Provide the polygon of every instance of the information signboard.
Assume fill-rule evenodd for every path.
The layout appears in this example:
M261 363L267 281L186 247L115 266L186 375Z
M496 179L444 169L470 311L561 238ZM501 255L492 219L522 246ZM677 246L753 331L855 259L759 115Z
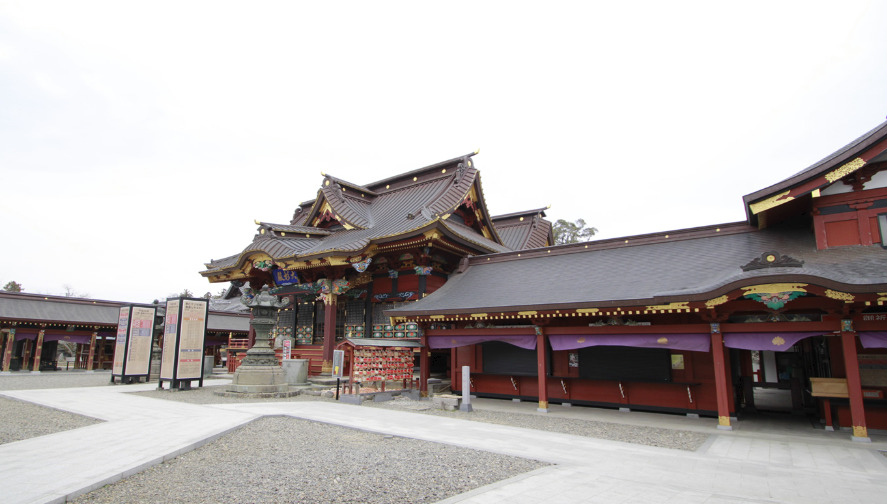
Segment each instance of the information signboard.
M156 306L147 306L131 305L125 307L121 307L119 312L111 379L112 383L119 377L122 383L131 382L133 378L149 376L152 351L154 319L156 314Z
M178 330L180 299L167 300L164 327L163 347L161 355L161 364L160 379L172 380L174 376L176 348L178 343Z
M344 350L333 350L333 363L332 376L338 378L343 378L344 358Z
M127 335L129 323L129 313L130 307L121 307L119 312L118 321L118 326L116 334L114 355L112 369L112 375L122 375L124 371Z
M133 306L130 315L130 325L125 373L128 376L148 375L150 368L153 328L156 308L150 307Z
M167 310L159 389L164 381L170 381L172 388L190 388L191 380L199 380L201 387L203 380L204 350L208 311L208 300L199 298L178 298L167 300Z

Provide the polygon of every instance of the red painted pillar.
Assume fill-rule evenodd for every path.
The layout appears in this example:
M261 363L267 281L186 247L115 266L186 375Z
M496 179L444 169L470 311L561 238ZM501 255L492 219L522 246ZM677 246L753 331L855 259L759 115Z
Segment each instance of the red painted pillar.
M718 414L718 429L725 430L732 430L729 407L730 401L727 370L725 359L725 353L723 341L719 323L711 323L711 349L713 357L716 391Z
M22 358L21 365L21 371L28 369L28 365L31 355L31 349L32 347L31 340L25 340L23 346Z
M542 327L536 325L535 329L537 342L536 346L537 356L538 396L538 406L537 411L544 412L548 412L547 381L547 364L548 366L546 347L547 347L546 340Z
M424 324L420 324L419 328L420 332L420 340L421 344L419 361L420 371L420 379L419 386L421 397L428 397L428 380L430 376L430 349L428 343L428 338L426 332L427 328Z
M844 356L845 370L846 374L851 415L852 431L851 439L855 441L870 442L867 432L863 399L856 342L856 334L853 330L851 320L842 320L841 335L842 348Z
M324 335L322 351L322 374L332 373L332 367L333 351L335 347L337 303L336 295L332 294L328 294L324 296Z
M2 367L0 367L0 371L7 372L9 371L15 339L15 328L10 328L6 337L7 339L7 344L3 355L2 362Z
M88 356L86 368L87 371L92 371L94 363L94 355L96 346L97 332L98 331L94 331L91 336Z
M32 371L36 372L40 372L40 361L42 354L42 350L45 332L45 326L41 326L41 328L38 333L35 343L34 355L32 367Z

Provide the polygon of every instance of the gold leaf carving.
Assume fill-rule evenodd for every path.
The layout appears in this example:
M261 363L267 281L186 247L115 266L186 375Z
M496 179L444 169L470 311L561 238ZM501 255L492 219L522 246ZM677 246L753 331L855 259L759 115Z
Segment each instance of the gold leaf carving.
M828 288L825 292L826 297L837 300L842 301L849 303L853 302L856 298L852 294L836 291L829 289Z
M842 178L847 175L856 171L865 165L867 163L862 159L857 157L853 160L845 164L833 171L825 175L826 180L829 182L834 182Z
M765 284L746 287L742 287L742 290L745 291L745 295L754 294L775 294L785 292L807 292L806 288L809 284L793 283L783 283L779 284Z
M487 318L489 314L485 313L475 313L470 315L473 318Z
M648 306L644 309L649 310L682 310L689 309L688 302L675 302L665 305L656 305Z
M726 295L724 295L710 300L705 303L707 308L712 308L726 303L729 301L729 297Z
M786 342L782 337L778 336L777 336L773 338L772 342L774 346L780 346L785 344Z
M576 309L576 313L585 314L594 314L599 312L600 310L596 308L587 308L583 309Z
M756 214L790 201L794 199L793 197L789 196L790 190L789 190L758 202L753 203L749 205L752 214Z
M539 312L535 311L522 311L517 313L519 314L517 315L526 316L532 316L537 314Z
M667 344L669 340L665 337L660 337L657 341L658 344Z

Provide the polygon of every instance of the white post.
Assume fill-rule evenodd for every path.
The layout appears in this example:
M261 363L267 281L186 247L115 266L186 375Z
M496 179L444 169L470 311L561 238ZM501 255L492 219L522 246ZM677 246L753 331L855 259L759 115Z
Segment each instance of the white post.
M469 412L473 411L470 400L471 396L470 383L470 366L462 366L462 399L460 407L460 411L464 411Z

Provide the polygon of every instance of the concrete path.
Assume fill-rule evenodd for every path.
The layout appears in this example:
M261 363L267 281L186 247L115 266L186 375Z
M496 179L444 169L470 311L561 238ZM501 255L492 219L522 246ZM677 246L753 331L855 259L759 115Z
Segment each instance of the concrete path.
M719 503L760 502L837 503L883 503L887 492L887 459L878 450L887 450L887 436L874 435L872 444L853 443L848 433L740 423L736 432L716 431L716 420L583 408L552 407L551 415L697 430L713 435L709 442L695 453L392 410L321 402L244 403L203 406L122 394L156 387L148 385L1 392L8 396L108 420L104 423L65 433L0 445L0 501L9 503L58 502L116 480L194 448L262 415L285 415L376 432L455 445L545 461L554 465L451 498L445 503L630 502ZM475 409L500 409L535 413L535 404L480 399L473 402Z

